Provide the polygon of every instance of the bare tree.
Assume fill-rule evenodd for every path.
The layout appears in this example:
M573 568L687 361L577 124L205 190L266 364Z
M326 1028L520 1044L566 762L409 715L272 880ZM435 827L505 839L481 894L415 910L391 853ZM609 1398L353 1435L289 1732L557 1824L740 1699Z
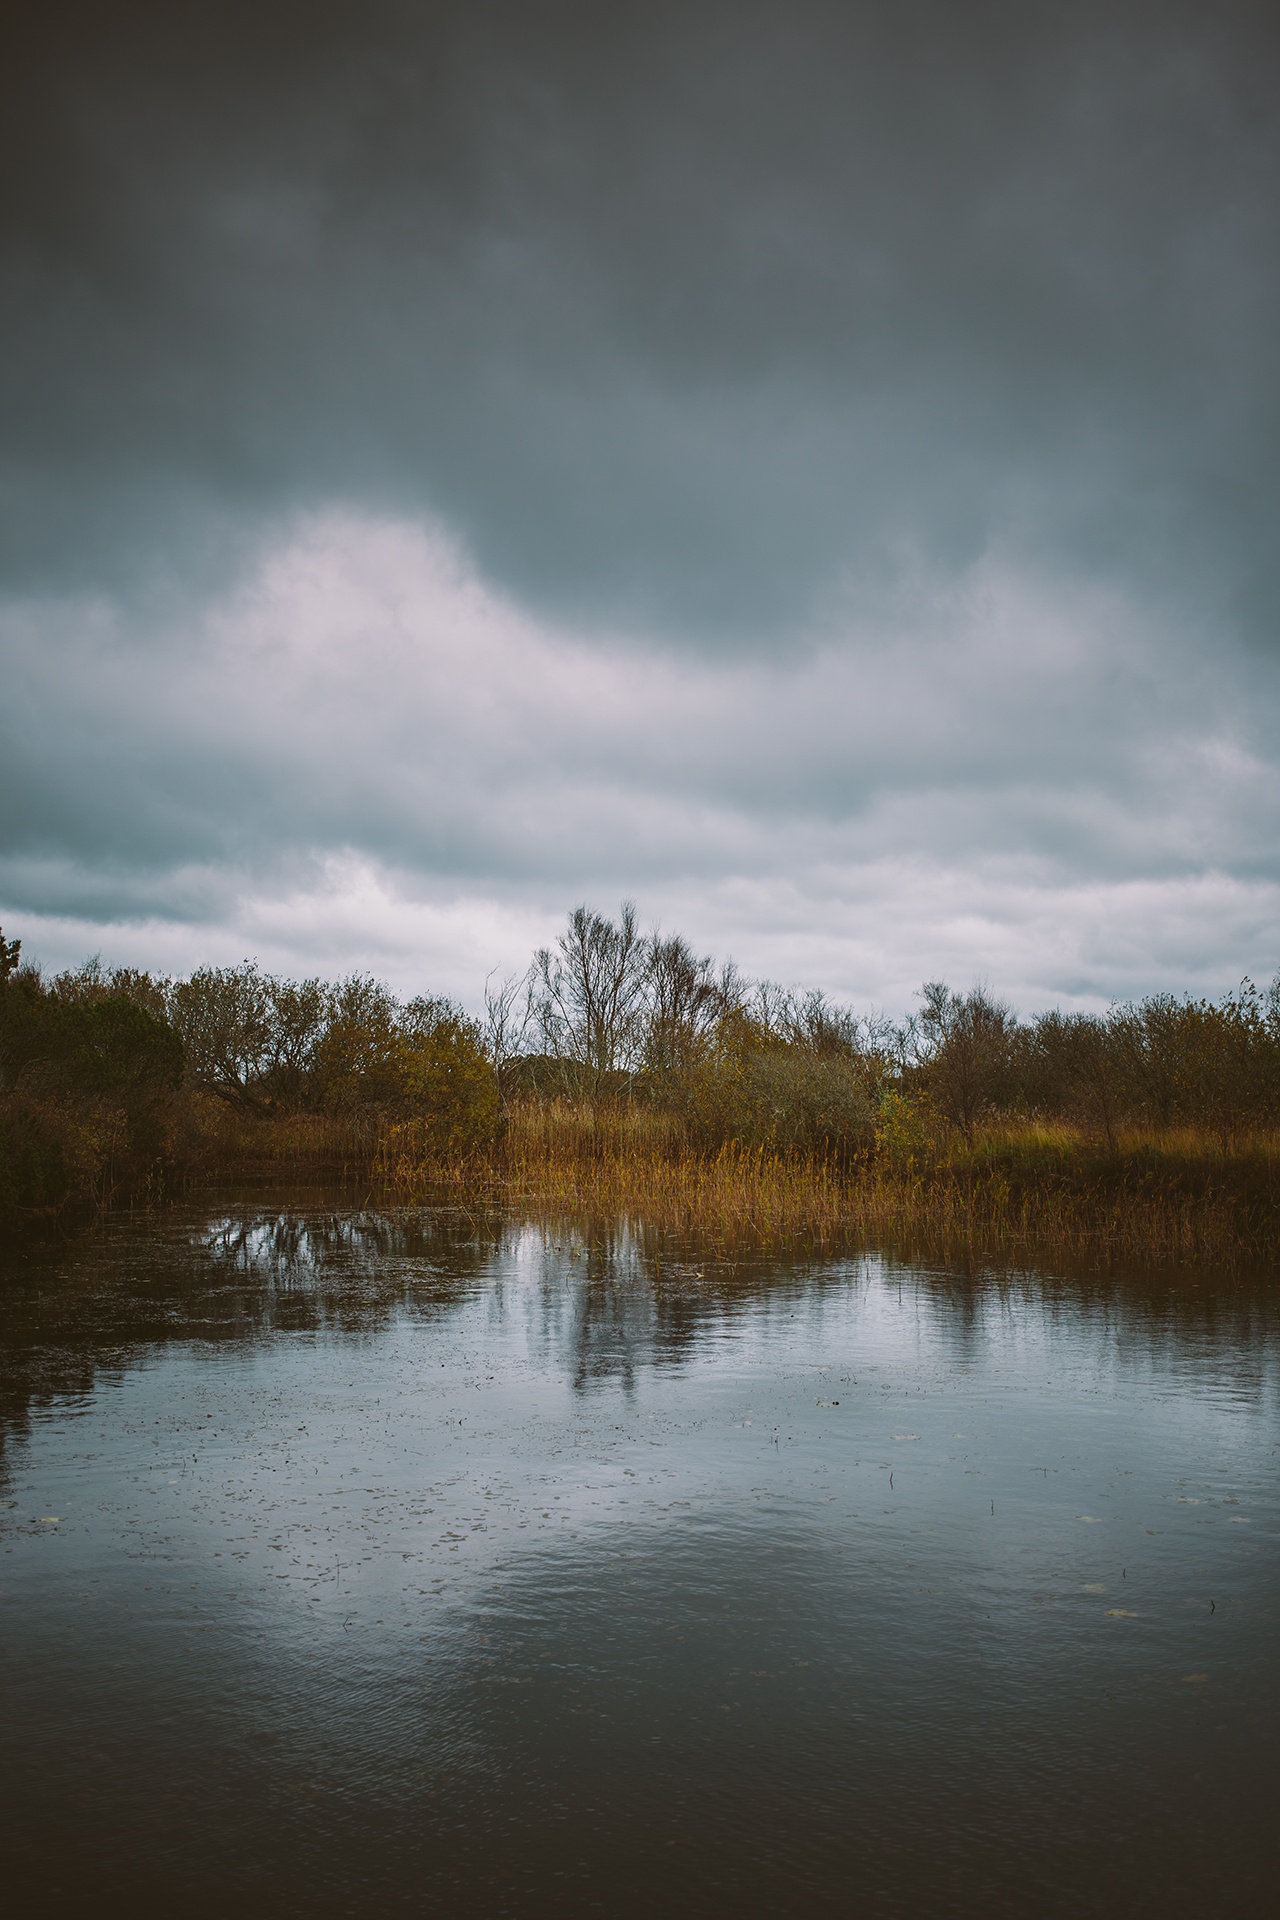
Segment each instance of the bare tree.
M856 1015L831 1001L819 988L787 995L777 1022L785 1041L816 1055L851 1058L860 1056L863 1052L861 1025Z
M483 1028L485 1049L493 1070L500 1102L505 1107L506 1101L505 1088L506 1068L524 1052L529 1030L534 1017L533 998L533 970L522 976L506 975L497 986L491 985L493 973L486 978L484 993L485 1014Z
M1005 1092L1017 1019L1006 1004L992 999L982 984L974 987L965 997L955 994L942 981L927 982L920 990L923 1005L915 1029L917 1062L947 1115L971 1139L975 1123L986 1109L1000 1106Z
M673 935L663 940L656 932L647 943L644 979L644 1018L643 1059L648 1070L659 1075L673 1072L687 1064L700 1039L712 1028L724 1005L724 994L714 975L710 958L697 958L681 935Z
M763 979L751 984L746 1006L750 1016L764 1035L771 1039L784 1038L790 997L784 988L774 981Z
M637 931L634 903L623 902L618 924L582 905L574 910L554 949L540 949L535 956L531 973L532 1005L546 1051L580 1066L596 1093L619 1067L634 1065L642 1029L642 1011L648 944Z

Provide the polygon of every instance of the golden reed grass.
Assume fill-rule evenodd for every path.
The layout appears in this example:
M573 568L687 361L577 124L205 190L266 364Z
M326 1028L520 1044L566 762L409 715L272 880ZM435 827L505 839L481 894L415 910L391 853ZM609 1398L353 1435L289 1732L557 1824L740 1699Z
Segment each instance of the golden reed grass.
M1280 1178L1280 1145L1270 1137L1226 1147L1193 1133L1124 1135L1113 1152L1066 1126L1006 1125L936 1139L927 1158L873 1151L852 1166L732 1146L702 1154L689 1147L679 1118L650 1107L540 1100L513 1108L500 1150L485 1158L443 1166L415 1153L408 1130L389 1129L373 1164L375 1189L399 1201L464 1196L548 1219L578 1216L630 1218L694 1246L725 1250L836 1251L874 1246L915 1258L1000 1264L1240 1267L1274 1265L1280 1240Z

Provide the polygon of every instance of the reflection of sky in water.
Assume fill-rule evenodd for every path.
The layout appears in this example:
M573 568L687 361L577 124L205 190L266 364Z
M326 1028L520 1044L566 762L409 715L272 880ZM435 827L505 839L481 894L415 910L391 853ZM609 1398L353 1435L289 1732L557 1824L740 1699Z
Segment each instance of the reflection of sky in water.
M837 1900L857 1862L887 1911L960 1910L980 1889L991 1910L1082 1908L1081 1847L1173 1912L1214 1885L1245 1912L1264 1852L1252 1815L1269 1756L1263 1701L1276 1679L1277 1340L1268 1294L1090 1280L981 1282L860 1261L804 1267L678 1259L640 1234L552 1235L451 1219L245 1215L192 1229L177 1221L17 1273L3 1356L10 1434L4 1488L5 1769L36 1833L69 1795L81 1809L83 1844L131 1885L286 1890L321 1863L335 1890L376 1885L390 1904L459 1873L491 1887L491 1910L541 1911L570 1858L575 1886L623 1870L637 1900L776 1912ZM164 1840L163 1795L177 1796L183 1841ZM584 1793L595 1809L588 1833L563 1823ZM1045 1794L1056 1803L1051 1833L1026 1828Z

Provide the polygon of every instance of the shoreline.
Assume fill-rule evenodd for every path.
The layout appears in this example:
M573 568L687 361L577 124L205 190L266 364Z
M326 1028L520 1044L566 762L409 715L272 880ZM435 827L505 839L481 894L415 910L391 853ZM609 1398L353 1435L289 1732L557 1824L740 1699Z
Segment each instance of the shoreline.
M94 1224L244 1188L340 1193L350 1210L440 1205L547 1220L628 1220L684 1245L722 1253L833 1254L876 1249L907 1258L982 1265L1273 1272L1280 1270L1280 1156L1270 1139L1222 1148L1188 1138L1139 1137L1113 1151L1086 1139L1004 1128L970 1142L945 1141L928 1161L903 1163L882 1150L844 1167L827 1160L728 1147L712 1152L629 1153L616 1139L587 1151L536 1151L515 1129L497 1151L452 1162L412 1153L395 1127L340 1147L331 1124L313 1130L265 1121L237 1131L236 1148L145 1189L90 1208L63 1208L16 1223L19 1240L79 1235Z

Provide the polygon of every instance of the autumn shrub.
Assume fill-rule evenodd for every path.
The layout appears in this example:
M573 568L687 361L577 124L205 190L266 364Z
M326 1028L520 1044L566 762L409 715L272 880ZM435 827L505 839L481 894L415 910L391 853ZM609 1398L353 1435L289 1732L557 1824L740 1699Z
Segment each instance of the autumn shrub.
M726 1145L808 1155L828 1155L842 1163L868 1148L874 1136L875 1110L866 1062L844 1050L820 1051L810 1046L777 1038L746 1012L724 1019L683 1070L670 1076L664 1095L687 1119L691 1139L706 1150Z
M151 1181L164 1164L168 1118L183 1072L182 1039L166 1021L129 996L102 984L101 990L74 992L45 984L33 970L10 968L0 983L0 1212L10 1217L55 1211L70 1204L102 1205Z
M444 1001L416 1003L420 1009L406 1027L398 1107L422 1152L437 1157L470 1155L492 1143L500 1118L498 1082L484 1051L477 1027Z

